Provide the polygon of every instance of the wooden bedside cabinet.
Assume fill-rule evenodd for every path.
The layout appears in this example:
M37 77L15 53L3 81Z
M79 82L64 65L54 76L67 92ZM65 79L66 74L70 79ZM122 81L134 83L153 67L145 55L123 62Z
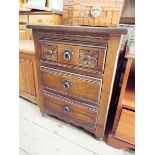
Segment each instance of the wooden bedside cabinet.
M36 63L35 52L34 48L34 44L32 40L21 40L19 43L19 62L19 92L20 96L29 100L32 102L37 104L38 102L38 89L37 80Z
M133 53L134 51L134 43L132 40L129 49L130 53L129 51L125 56L127 62L123 79L123 84L122 82L121 90L118 103L116 112L113 124L111 133L109 133L107 141L108 144L117 148L135 148L135 54Z
M105 28L86 27L58 26L28 25L27 28L32 28L33 32L34 43L36 51L36 56L39 91L39 105L41 113L55 116L69 123L79 126L96 135L97 138L103 138L106 121L113 85L116 67L119 54L122 34L126 34L128 30L116 28L117 29Z

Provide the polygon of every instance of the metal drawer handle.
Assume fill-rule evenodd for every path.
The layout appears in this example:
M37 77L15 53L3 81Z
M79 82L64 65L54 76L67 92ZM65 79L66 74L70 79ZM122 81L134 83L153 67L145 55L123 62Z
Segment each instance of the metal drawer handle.
M40 19L37 21L41 23L43 21Z
M71 86L72 85L70 81L68 80L64 80L63 82L64 88L69 89Z
M64 110L65 112L69 112L70 110L71 109L67 106L64 106Z
M64 59L68 61L71 59L72 55L72 54L71 50L67 49L65 49L63 53Z

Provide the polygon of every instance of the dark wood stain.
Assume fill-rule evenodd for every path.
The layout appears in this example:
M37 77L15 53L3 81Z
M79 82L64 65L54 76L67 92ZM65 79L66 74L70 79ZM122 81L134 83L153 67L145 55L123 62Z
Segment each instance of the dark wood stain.
M28 28L32 28L35 48L38 80L39 104L40 110L42 114L48 114L54 116L67 122L83 128L92 133L98 138L103 138L105 129L108 110L110 102L116 68L120 47L121 39L121 35L127 33L127 29L112 28L82 27L78 26L74 27L68 26L54 26L32 25L27 25ZM43 45L49 46L43 56Z

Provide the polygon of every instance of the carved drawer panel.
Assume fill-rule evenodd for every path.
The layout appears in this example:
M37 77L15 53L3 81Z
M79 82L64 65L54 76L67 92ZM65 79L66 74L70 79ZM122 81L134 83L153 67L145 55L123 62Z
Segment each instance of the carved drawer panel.
M104 70L104 66L106 54L106 45L102 48L90 47L74 45L56 44L51 44L47 45L43 44L42 46L43 48L42 52L47 51L46 57L46 59L44 55L42 58L43 61L48 60L52 60L47 62L49 63L53 63L51 62L56 60L56 59L49 59L50 55L52 46L55 50L55 58L56 58L58 52L58 64L56 65L60 65L62 64L72 66L73 68L80 69L84 68L98 70L102 71ZM47 47L49 48L46 48ZM78 67L75 67L76 66Z
M83 127L95 129L96 127L96 123L97 111L98 109L88 105L82 103L74 100L69 99L65 97L44 91L43 93L44 97L45 109L46 109L51 112L55 114L61 119L66 119L66 121L71 121L76 124L80 124L80 126L84 126Z
M51 45L43 44L42 47L41 56L43 60L50 61L57 61L58 57L58 46L56 45Z
M61 94L66 96L71 97L80 101L83 101L89 103L87 104L92 104L96 105L99 103L101 90L102 82L102 80L90 77L63 71L58 70L54 69L51 68L51 69L43 67L40 69L42 70L41 74L42 80L43 89L46 90Z
M98 61L99 53L100 52L91 50L80 49L79 52L79 63L84 65L93 66L94 66L94 67L98 65Z

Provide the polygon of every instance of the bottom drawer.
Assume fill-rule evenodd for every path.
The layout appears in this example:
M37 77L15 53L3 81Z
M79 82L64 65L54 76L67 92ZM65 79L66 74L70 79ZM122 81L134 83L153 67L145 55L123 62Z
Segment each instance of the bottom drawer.
M65 97L62 97L62 96L47 92L48 91L43 91L44 100L44 104L45 110L48 110L52 114L56 114L57 117L58 115L60 119L63 119L76 125L79 126L90 129L95 130L96 126L97 110L97 108L90 106L74 100L69 99Z
M134 144L135 144L135 112L129 110L123 109L121 113L121 114L118 124L117 129L116 127L115 137L129 143Z

